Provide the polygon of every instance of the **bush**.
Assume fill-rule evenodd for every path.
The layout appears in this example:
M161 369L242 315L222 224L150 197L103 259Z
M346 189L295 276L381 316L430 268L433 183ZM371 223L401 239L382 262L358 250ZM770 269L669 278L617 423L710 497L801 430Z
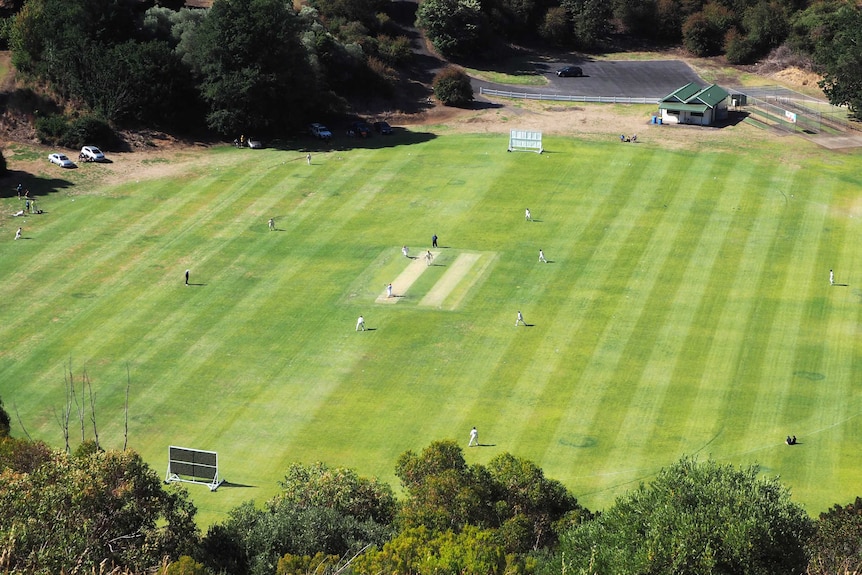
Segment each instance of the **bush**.
M70 148L78 148L85 145L97 143L101 146L106 146L110 143L114 142L116 137L113 131L107 123L103 120L94 116L85 116L75 120L69 125L67 130L58 144Z
M464 106L473 100L473 92L469 76L460 69L453 67L447 67L438 73L433 80L433 86L435 97L445 105L450 106Z
M549 8L539 29L539 33L544 39L553 44L560 46L571 44L573 37L571 26L566 9L560 6Z
M734 29L729 31L725 37L725 41L724 48L728 63L733 64L743 64L750 63L755 58L755 54L753 42L746 36Z
M35 122L36 135L41 143L51 145L55 145L64 139L69 127L67 119L63 116L58 114L47 116L38 116Z

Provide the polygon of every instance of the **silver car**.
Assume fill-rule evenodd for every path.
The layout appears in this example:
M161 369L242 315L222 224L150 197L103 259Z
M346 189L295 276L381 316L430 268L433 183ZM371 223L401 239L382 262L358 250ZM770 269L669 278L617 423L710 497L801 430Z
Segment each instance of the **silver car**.
M65 154L59 153L53 153L48 156L49 161L53 164L55 164L63 168L72 168L76 167L75 163L70 160Z

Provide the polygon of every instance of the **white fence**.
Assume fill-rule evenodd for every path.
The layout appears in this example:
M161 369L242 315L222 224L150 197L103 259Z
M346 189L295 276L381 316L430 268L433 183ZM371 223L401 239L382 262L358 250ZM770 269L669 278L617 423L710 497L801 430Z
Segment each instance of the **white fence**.
M480 94L484 95L518 99L577 102L592 103L646 104L658 104L661 98L605 97L581 96L573 95L518 92L497 90L480 87Z

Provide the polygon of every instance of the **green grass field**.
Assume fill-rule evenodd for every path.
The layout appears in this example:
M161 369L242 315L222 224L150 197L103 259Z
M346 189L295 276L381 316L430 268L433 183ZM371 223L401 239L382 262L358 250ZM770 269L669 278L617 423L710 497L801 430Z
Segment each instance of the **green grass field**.
M87 374L96 393L100 440L105 447L122 448L126 381L130 376L129 443L163 476L169 444L217 451L226 485L213 494L202 486L189 485L202 524L220 521L241 501L269 499L289 462L324 461L398 484L393 472L398 455L448 437L465 444L474 424L485 447L464 450L471 464L508 452L533 460L595 510L686 453L739 464L760 463L765 474L779 475L812 515L858 495L862 401L859 390L862 269L858 244L862 211L862 157L822 151L795 137L760 143L741 136L733 146L706 141L686 150L668 150L646 136L639 145L546 136L544 155L507 153L504 135L395 135L386 147L315 153L309 167L302 151L215 149L193 152L196 162L173 166L165 177L98 184L99 165L85 165L72 174L44 167L53 180L30 181L45 215L12 218L22 202L4 192L0 222L0 397L15 421L20 417L31 435L63 447L57 416L64 403L64 371ZM434 265L421 270L394 304L377 299L411 264L399 251L405 243L416 256L428 249L434 232L441 238ZM354 332L360 313L371 330ZM783 445L788 434L798 435L800 446ZM519 309L530 326L513 326ZM17 225L24 226L24 240L12 240ZM184 270L191 269L191 287L183 286ZM524 222L524 208L530 208L535 222ZM540 247L551 263L537 263ZM81 434L73 420L73 445ZM270 216L279 230L267 231Z

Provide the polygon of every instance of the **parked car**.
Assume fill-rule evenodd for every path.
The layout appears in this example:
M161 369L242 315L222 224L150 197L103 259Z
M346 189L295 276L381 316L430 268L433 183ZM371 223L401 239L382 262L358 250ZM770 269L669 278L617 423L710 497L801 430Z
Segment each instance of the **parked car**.
M94 146L84 146L81 150L79 157L79 160L89 162L102 162L106 160L105 156L100 149Z
M251 138L249 138L247 142L248 147L252 149L262 149L264 148L263 143L259 140Z
M372 129L366 122L362 121L356 121L351 123L348 131L348 135L353 136L365 138L370 137L372 133Z
M581 68L577 66L566 66L556 71L556 75L559 77L583 77L583 72Z
M382 135L388 135L392 134L392 127L385 121L378 121L373 124L374 130Z
M65 154L59 153L53 153L48 156L49 161L53 164L55 164L63 168L73 168L77 165L69 159Z
M327 127L322 124L318 123L312 123L310 126L310 133L315 137L324 140L330 140L332 136L331 131Z

